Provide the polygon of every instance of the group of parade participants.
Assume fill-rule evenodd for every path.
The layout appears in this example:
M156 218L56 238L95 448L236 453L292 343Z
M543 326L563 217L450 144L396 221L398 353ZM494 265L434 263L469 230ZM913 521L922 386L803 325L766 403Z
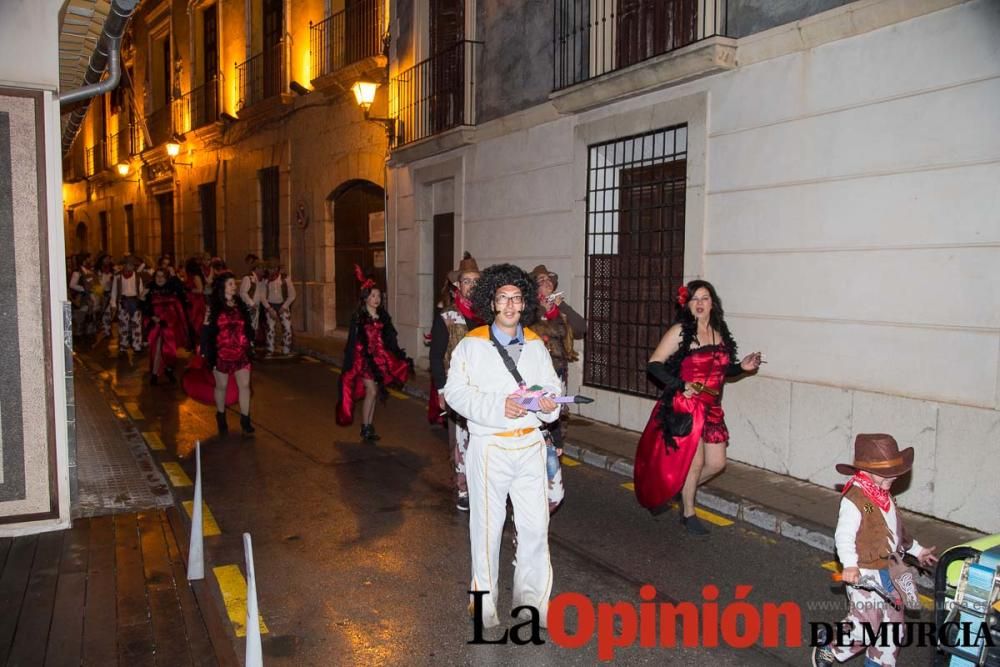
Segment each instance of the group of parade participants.
M498 626L497 597L500 543L509 501L513 508L516 550L512 609L528 606L539 611L543 626L552 585L547 521L565 497L559 461L565 440L567 409L568 368L578 357L573 343L586 335L587 321L564 300L556 274L543 264L528 272L508 263L481 269L467 252L456 269L446 276L428 338L431 381L428 421L447 428L457 508L469 514L472 584L484 627ZM296 296L291 281L276 263L265 264L248 254L247 271L239 282L220 258L191 258L178 273L167 255L153 269L131 256L116 265L111 258L80 257L68 285L76 307L74 334L96 334L97 343L110 336L112 322L118 321L118 354L149 349L150 383L173 382L178 347L195 352L184 376L184 388L194 399L216 406L219 434L227 434L226 405L239 402L242 433L250 435L250 369L256 341L263 335L268 353L274 353L278 323L282 329L282 354L291 352L290 306ZM724 470L729 436L720 402L727 379L758 372L764 356L756 351L740 359L714 285L697 278L676 289L674 320L650 356L646 371L662 390L637 445L633 475L637 501L655 515L676 507L686 534L700 538L709 534L695 510L697 488ZM856 439L854 462L836 467L847 476L835 538L852 607L846 620L855 622L858 635L842 646L823 636L813 655L813 665L830 665L866 651L866 664L894 665L899 647L865 647L859 625L901 620L909 585L901 585L902 556L909 553L927 568L937 562L933 547L924 548L906 534L888 488L913 466L913 448L901 450L888 434L861 434ZM399 345L381 285L355 265L360 297L350 322L337 395L336 422L348 427L361 412L361 440L372 443L380 439L373 426L376 403L413 376L413 361ZM874 604L877 595L900 604ZM858 584L875 581L878 592Z
M255 430L250 419L250 369L256 346L260 344L269 356L275 356L278 326L281 330L280 355L290 355L292 336L290 309L296 290L288 275L277 261L263 262L250 253L245 259L247 270L240 283L221 258L208 256L189 258L178 271L170 255L161 256L153 267L141 258L130 255L117 262L109 254L93 259L87 252L74 256L68 289L73 306L73 332L75 337L93 336L95 348L112 336L113 323L118 325L118 355L132 355L148 349L150 384L174 383L179 349L187 349L192 355L183 377L183 388L193 399L216 407L216 420L220 437L229 434L225 406L239 403L241 432L250 436ZM190 454L190 448L178 445L178 455Z

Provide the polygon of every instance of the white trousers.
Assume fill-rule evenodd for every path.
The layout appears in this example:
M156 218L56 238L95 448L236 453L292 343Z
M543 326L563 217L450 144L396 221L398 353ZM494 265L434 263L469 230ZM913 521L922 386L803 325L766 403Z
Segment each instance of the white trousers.
M483 621L485 627L498 626L497 601L500 546L506 515L506 502L509 494L512 503L517 531L516 562L513 583L512 608L527 605L537 608L543 627L546 621L549 597L552 589L552 573L548 543L549 514L547 493L546 454L542 433L536 429L524 436L514 437L483 436L471 434L466 455L466 466L470 511L469 515L472 574L471 590L489 590L489 595L483 596Z

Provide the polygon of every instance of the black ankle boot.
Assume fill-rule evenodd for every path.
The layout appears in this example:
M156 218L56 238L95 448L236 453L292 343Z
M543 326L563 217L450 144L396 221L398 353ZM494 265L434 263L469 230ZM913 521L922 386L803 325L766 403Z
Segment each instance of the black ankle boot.
M361 426L361 436L362 440L372 442L379 440L380 438L376 433L372 424L366 424Z
M254 433L255 431L251 423L250 416L248 415L241 415L240 420L241 428L244 435L249 435Z
M216 412L216 419L218 428L218 432L220 437L225 437L228 433L228 426L225 412Z

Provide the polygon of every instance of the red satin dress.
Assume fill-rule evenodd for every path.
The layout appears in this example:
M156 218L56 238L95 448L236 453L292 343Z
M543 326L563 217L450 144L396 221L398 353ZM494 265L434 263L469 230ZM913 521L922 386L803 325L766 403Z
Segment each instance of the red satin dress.
M249 357L249 343L245 333L242 316L237 308L228 308L219 314L218 323L216 371L231 374L243 368L249 368L251 364ZM214 391L215 387L215 377L202 356L198 354L192 358L182 380L184 390L193 400L206 405L215 405ZM238 385L231 377L227 384L225 404L232 405L238 402Z
M150 352L149 356L150 372L154 371L155 351L158 344L162 338L161 361L161 372L166 368L172 368L176 365L178 347L189 347L187 320L181 300L174 293L151 291L146 298L150 299L152 314L159 319L159 323L151 323L147 328L147 333Z
M699 382L719 392L720 396L714 396L705 391L688 398L681 392L674 393L672 407L674 412L692 414L692 430L684 437L669 436L664 433L660 415L662 399L656 403L638 444L634 468L634 484L637 500L643 506L652 510L661 508L681 490L689 470L700 440L710 443L727 443L729 436L720 402L722 388L730 356L723 345L710 345L693 350L681 361L680 378L686 382ZM671 437L677 448L668 449L666 439Z
M406 359L399 358L385 347L382 332L384 326L381 321L375 320L364 323L367 351L361 336L356 339L352 367L343 373L341 379L341 393L337 413L337 423L343 427L353 424L353 405L365 397L364 380L380 381L375 372L376 368L383 386L403 386L409 377L409 366Z

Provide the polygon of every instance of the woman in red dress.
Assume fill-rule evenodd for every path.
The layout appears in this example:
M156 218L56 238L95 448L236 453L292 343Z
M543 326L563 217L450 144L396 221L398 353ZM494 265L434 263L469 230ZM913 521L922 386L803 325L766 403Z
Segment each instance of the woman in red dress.
M207 367L212 369L215 386L214 395L217 412L216 417L220 437L228 434L225 410L230 378L234 376L238 389L238 399L241 415L240 422L244 436L255 432L250 420L250 381L253 334L249 312L246 305L237 295L238 289L233 273L222 273L213 280L210 305L202 332L201 351Z
M171 383L175 383L174 369L176 365L178 347L190 347L184 288L176 277L170 277L164 268L158 268L153 275L153 281L143 301L144 314L148 322L146 326L149 354L151 384L156 385L163 373Z
M405 384L411 371L412 361L398 345L397 334L390 317L382 303L382 293L373 279L364 277L359 266L355 265L355 275L361 283L360 305L352 317L339 386L339 398L337 412L337 423L342 426L352 425L355 402L363 399L361 436L363 440L371 442L380 439L372 426L377 398L387 399L387 386L401 386Z
M198 258L192 257L185 263L185 276L184 283L187 294L187 316L193 340L199 341L201 336L201 330L203 326L207 307L205 295L205 283L201 263Z
M721 301L710 282L695 279L678 290L676 323L668 329L650 358L647 370L664 388L664 393L655 406L638 444L634 469L634 485L638 502L655 514L664 511L679 493L682 501L682 523L691 535L705 535L709 533L695 514L696 488L722 471L726 464L726 448L729 436L721 406L724 378L758 370L762 355L756 351L737 363L737 347L726 324Z

